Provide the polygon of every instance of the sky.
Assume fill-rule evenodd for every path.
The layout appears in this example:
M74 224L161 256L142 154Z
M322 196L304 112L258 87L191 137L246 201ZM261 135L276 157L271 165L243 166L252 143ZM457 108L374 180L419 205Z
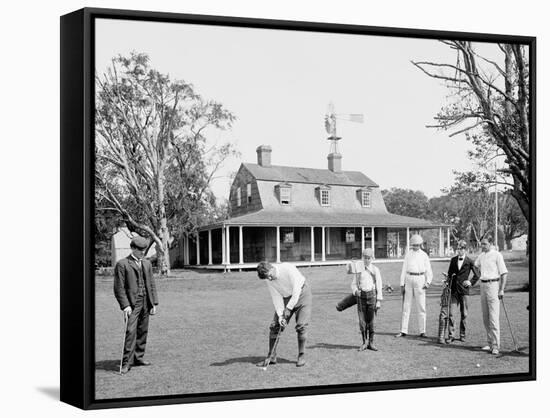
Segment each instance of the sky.
M101 75L110 64L111 58L119 54L128 55L131 50L149 54L151 66L175 79L182 79L193 84L197 92L206 98L219 101L238 118L230 131L212 132L209 141L220 143L232 141L242 156L228 160L211 186L215 194L220 199L228 198L231 174L237 170L241 162L256 162L256 147L262 144L272 145L272 164L326 169L329 146L323 120L329 103L333 102L337 114L364 114L364 123L338 121L337 126L343 170L361 171L385 189L396 187L421 190L429 197L441 195L441 189L453 184L453 170L467 170L473 168L466 154L470 145L462 134L450 139L449 133L426 127L445 103L449 92L440 81L428 77L411 64L411 60L419 61L426 60L453 63L456 58L450 48L434 40L261 29L215 27L185 24L109 20L101 19L96 22L96 71Z

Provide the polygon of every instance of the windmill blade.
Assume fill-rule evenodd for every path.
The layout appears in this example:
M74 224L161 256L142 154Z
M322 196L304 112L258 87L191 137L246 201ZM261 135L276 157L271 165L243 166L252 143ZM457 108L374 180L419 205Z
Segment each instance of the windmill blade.
M339 114L338 116L337 114L337 119L342 120L359 123L364 123L364 115L362 114Z

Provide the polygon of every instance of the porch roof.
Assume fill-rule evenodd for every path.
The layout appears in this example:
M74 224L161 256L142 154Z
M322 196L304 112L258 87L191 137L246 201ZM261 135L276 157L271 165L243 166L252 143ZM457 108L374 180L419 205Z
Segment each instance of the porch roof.
M360 226L379 227L402 228L408 227L413 228L423 229L443 227L448 227L449 225L418 218L404 216L388 213L370 213L370 214L347 211L337 212L330 212L294 211L290 212L284 211L271 211L261 210L259 211L228 219L224 221L202 227L198 230L205 230L210 229L224 225L239 226L264 226L268 227L281 226L308 227L306 226L330 226L355 227Z

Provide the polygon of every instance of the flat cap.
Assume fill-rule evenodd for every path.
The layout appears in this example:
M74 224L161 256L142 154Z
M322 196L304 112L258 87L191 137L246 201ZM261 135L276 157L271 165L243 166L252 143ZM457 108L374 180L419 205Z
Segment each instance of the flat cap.
M149 244L149 240L143 237L139 236L135 236L131 241L130 246L138 249L143 250L147 248Z
M421 245L423 242L423 240L421 236L417 234L414 234L410 239L410 244L413 245Z
M362 253L363 256L368 256L372 258L374 257L374 250L373 252L372 248L366 248Z

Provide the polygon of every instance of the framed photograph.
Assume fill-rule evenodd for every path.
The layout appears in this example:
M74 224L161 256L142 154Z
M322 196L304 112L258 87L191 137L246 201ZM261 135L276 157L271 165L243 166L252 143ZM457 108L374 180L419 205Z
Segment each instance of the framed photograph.
M536 38L525 36L454 32L103 9L81 9L61 18L61 401L88 409L534 380L536 376L535 81Z

